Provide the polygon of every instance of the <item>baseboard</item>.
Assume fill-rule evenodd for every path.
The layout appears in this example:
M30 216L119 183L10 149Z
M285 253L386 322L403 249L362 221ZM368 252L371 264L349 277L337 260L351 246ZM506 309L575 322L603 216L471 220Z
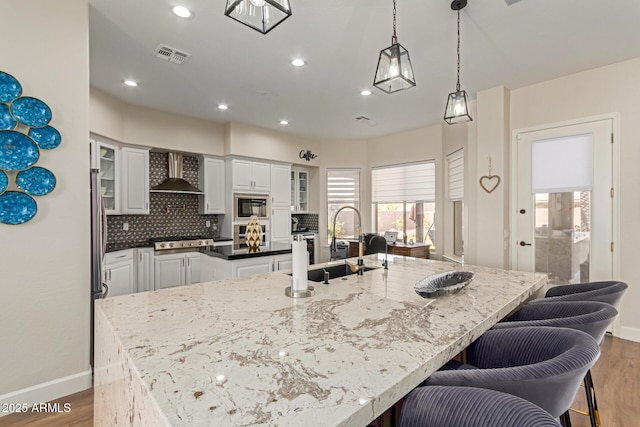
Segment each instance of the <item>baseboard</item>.
M618 331L620 333L616 334L619 338L621 338L627 340L636 342L640 342L640 329L623 326L621 326Z
M9 404L26 404L30 406L36 403L45 403L72 394L88 389L92 386L92 378L91 369L82 372L29 387L9 393L0 396L0 408L5 408ZM0 418L10 412L0 411Z

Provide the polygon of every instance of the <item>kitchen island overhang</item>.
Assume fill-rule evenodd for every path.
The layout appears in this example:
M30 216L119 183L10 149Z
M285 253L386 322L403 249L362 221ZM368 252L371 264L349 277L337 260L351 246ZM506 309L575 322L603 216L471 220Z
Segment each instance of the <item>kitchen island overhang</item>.
M413 285L425 276L455 269L454 264L430 260L396 257L388 270L378 269L316 286L316 295L301 301L284 296L284 287L291 285L291 275L272 273L100 300L96 308L95 425L194 425L363 426L369 423L506 315L546 286L545 275L465 265L464 269L475 273L474 280L457 294L426 300L415 293ZM380 266L377 254L365 257L366 266Z

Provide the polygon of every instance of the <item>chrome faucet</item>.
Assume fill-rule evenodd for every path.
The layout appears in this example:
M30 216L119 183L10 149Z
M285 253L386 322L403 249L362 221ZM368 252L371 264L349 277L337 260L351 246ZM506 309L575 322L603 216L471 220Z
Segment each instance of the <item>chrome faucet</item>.
M337 210L333 218L333 226L332 237L331 252L334 253L337 251L337 244L335 232L336 226L336 220L338 215L342 210L346 209L350 209L354 210L357 215L358 219L358 226L356 230L358 236L359 246L359 251L357 263L358 267L357 275L363 275L364 269L363 252L364 254L364 234L362 234L362 230L361 215L359 211L353 206L343 206Z

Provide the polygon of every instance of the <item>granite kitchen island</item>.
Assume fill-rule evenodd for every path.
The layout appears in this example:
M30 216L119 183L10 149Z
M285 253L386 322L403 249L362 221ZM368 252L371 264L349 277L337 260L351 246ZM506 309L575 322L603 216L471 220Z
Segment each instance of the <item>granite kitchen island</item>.
M292 283L289 275L278 272L98 300L96 306L96 353L94 415L95 425L186 426L365 426L520 304L546 287L545 275L465 265L463 269L475 272L475 279L458 293L435 299L422 299L413 289L414 283L428 275L461 268L451 263L395 256L388 270L376 269L364 273L331 280L329 285L314 282L315 296L298 300L285 296L284 289ZM366 266L381 266L377 254L365 257Z

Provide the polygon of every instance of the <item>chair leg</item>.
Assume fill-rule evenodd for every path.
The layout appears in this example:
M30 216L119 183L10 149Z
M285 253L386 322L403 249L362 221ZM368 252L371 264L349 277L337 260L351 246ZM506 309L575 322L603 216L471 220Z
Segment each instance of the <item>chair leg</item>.
M595 389L592 377L591 372L592 371L588 370L586 377L589 381L590 393L592 397L593 407L593 414L595 421L595 427L599 427L601 426L601 422L598 409Z
M559 421L560 419L560 424L564 427L571 427L571 422L569 412L568 410L560 416Z
M588 408L588 414L590 419L591 427L598 427L599 425L596 420L596 415L594 409L593 397L592 392L592 386L589 374L588 372L584 379L584 386L586 395L586 399Z

